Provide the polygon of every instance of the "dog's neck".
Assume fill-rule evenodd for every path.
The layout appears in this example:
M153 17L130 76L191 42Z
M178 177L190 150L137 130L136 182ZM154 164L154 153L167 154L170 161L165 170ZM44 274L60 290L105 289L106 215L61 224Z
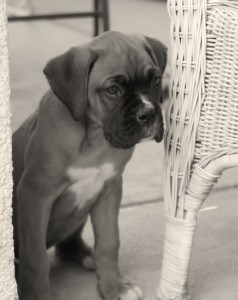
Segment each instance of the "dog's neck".
M98 146L99 144L103 144L109 147L112 147L105 138L103 129L103 125L94 114L90 111L86 111L85 126L86 131L86 135L87 143L91 146Z
M134 148L134 147L127 149L116 148L111 145L110 142L107 141L105 137L104 132L102 125L97 123L94 119L86 117L88 118L85 121L85 125L86 133L85 137L84 144L85 149L89 148L88 147L92 149L97 147L99 152L101 147L103 150L107 149L107 153L114 153L114 155L120 155L124 157L128 157L129 158L133 154Z
M109 143L106 140L104 135L103 128L97 123L95 121L88 118L87 119L85 123L86 131L86 138L89 145L94 146L98 145L99 144L108 144L109 147Z

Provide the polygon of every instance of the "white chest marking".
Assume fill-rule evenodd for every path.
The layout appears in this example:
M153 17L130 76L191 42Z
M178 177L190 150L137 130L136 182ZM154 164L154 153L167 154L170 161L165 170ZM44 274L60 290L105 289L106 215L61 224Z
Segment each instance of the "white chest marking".
M68 169L68 174L70 178L74 183L69 187L69 191L73 192L75 194L79 207L83 207L85 203L99 193L103 186L106 181L111 178L116 174L113 164L109 163L106 163L101 166L97 168L91 167L86 168L78 167L72 167Z

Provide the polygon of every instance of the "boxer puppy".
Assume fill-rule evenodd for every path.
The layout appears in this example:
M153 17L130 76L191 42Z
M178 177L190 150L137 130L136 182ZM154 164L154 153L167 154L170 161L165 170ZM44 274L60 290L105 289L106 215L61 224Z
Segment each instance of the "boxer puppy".
M72 48L65 53L51 60L46 66L44 71L51 89L43 98L37 111L25 121L21 127L13 134L14 194L13 205L14 238L16 255L19 259L19 278L18 283L20 300L53 300L49 277L50 265L47 256L47 247L56 246L57 251L87 268L96 268L99 291L104 300L136 300L142 298L142 292L130 282L122 277L118 267L119 232L118 225L118 216L122 193L122 173L133 152L134 146L144 139L154 139L159 143L163 136L163 123L160 105L162 92L161 81L166 62L166 47L160 42L152 38L131 36L115 32L108 32L96 38L91 42L82 46ZM95 237L95 245L93 255L80 236L88 214L91 218Z

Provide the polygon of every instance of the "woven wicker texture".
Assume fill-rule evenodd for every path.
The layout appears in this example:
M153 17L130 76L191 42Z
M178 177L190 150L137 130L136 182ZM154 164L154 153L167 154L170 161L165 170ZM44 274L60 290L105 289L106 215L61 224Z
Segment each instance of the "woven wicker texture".
M171 217L177 216L177 198L184 202L185 189L189 182L190 178L190 171L192 166L196 141L196 136L199 120L201 107L205 97L205 75L206 59L205 55L206 49L206 2L198 0L186 0L182 1L178 0L170 0L168 2L171 21L171 42L173 51L171 61L171 96L172 100L168 115L166 122L167 131L165 135L166 159L165 172L166 170L165 191L165 198L170 200L165 202L165 214ZM183 218L183 214L178 217Z
M168 300L183 300L188 299L187 292L188 273L196 224L197 213L216 182L226 168L238 166L238 1L226 0L168 0L168 8L171 19L171 41L173 50L171 64L172 71L171 78L171 96L172 100L167 119L167 129L165 141L166 156L165 163L165 205L166 227L164 253L160 286L158 293L159 299Z
M8 57L7 40L7 29L6 6L5 0L0 0L0 300L10 300L17 299L17 295L15 279L14 266L13 235L12 220L11 221L12 213L12 171L11 148L10 111L10 104L9 97L10 93L9 80Z
M207 32L206 69L206 76L205 80L206 96L202 106L200 119L197 136L197 141L195 153L195 159L200 160L201 158L221 150L221 148L231 148L238 145L238 55L238 2L237 5L237 10L228 6L216 6L208 7Z

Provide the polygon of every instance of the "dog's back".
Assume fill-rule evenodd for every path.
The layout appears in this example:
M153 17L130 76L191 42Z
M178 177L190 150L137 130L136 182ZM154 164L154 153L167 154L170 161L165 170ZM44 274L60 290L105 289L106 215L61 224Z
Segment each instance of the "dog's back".
M26 120L13 134L12 139L12 149L13 171L13 183L14 181L13 190L13 217L14 233L15 251L16 255L18 251L18 244L16 231L17 229L17 208L16 210L17 202L16 196L17 194L17 187L19 183L21 177L24 170L24 158L25 150L30 139L35 129L37 124L38 114L38 109L29 117Z

